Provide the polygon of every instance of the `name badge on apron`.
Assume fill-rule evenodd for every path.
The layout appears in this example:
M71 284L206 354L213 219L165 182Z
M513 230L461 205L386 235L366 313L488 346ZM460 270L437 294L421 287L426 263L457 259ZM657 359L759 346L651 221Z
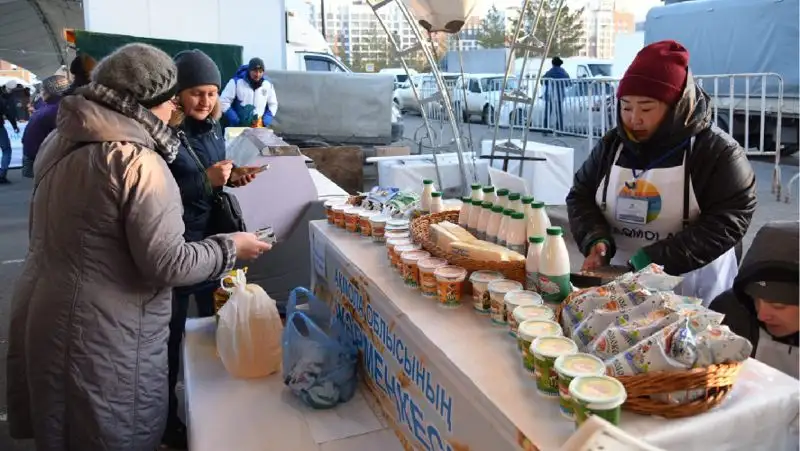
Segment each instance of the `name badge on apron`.
M661 202L661 197L657 188L646 181L642 180L635 180L630 182L626 182L618 193L615 210L616 219L620 222L629 224L644 225L654 220L660 212Z

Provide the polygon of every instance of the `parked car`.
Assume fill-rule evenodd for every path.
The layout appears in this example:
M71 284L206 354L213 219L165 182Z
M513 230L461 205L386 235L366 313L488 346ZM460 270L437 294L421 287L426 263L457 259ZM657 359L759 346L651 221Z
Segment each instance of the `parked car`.
M408 80L401 84L394 92L393 101L398 108L404 112L413 112L420 115L420 106L411 88L412 84L416 87L420 100L431 96L438 92L438 88L435 80L432 74L427 73L413 76ZM450 91L451 99L453 95L453 88L460 77L460 74L452 73L443 73L442 76ZM440 108L441 107L428 110L429 116L435 116Z
M468 122L474 115L480 115L482 123L489 124L493 122L494 108L499 102L504 78L504 74L465 74L463 81L455 86L454 101L454 106L462 115L464 122ZM518 88L517 77L511 76L507 79L506 91L511 92ZM466 100L462 100L466 96Z

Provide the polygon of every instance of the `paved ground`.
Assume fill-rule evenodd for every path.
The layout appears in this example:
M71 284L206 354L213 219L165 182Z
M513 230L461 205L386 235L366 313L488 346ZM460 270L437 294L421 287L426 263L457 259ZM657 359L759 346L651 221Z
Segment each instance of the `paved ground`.
M0 451L25 451L34 449L31 445L11 441L8 437L5 421L5 371L8 329L8 310L14 282L21 271L21 263L26 253L27 239L28 203L32 187L30 180L21 178L19 171L11 171L10 178L14 183L9 186L0 186L0 286L5 287L0 293ZM773 165L766 161L753 161L759 185L759 205L753 225L744 242L748 246L754 232L766 221L778 219L797 219L799 214L796 198L789 204L776 202L774 195L770 193L773 169ZM589 152L587 140L575 138L552 138L534 134L529 138L534 140L570 146L575 149L575 166L581 165ZM477 124L471 124L473 139L477 147L482 139L491 139L493 131L485 126ZM782 166L784 183L798 171L798 160L794 157L784 159ZM406 137L413 138L415 129L421 124L420 118L406 117ZM508 136L508 132L504 132L501 136ZM555 210L553 214L563 214Z

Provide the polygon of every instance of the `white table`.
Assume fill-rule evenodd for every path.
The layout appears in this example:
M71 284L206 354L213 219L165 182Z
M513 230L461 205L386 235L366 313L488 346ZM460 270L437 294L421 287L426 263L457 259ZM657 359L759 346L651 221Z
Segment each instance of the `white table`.
M436 167L432 161L412 159L412 160L399 160L381 161L377 163L378 171L378 186L395 187L404 190L419 192L422 186L422 180L427 179L438 181ZM461 190L461 178L458 163L455 157L439 157L439 168L442 178L441 185L436 188L442 191L449 190ZM488 183L488 160L472 159L470 154L464 156L464 163L467 167L468 179L474 170L477 175L478 182L484 184Z
M331 410L315 411L305 406L286 389L279 373L265 378L245 380L232 378L226 371L217 355L214 336L215 322L213 318L188 319L184 344L183 367L185 383L186 413L189 430L190 450L198 451L402 451L399 441L383 419L374 414L360 390L352 400Z
M384 247L329 226L324 222L315 221L310 225L315 267L315 288L336 302L337 312L361 340L372 382L371 391L381 400L388 416L406 432L409 440L421 445L414 432L435 430L443 438L464 444L474 450L519 450L518 437L526 437L542 450L557 450L574 431L574 424L559 416L557 402L537 396L534 382L522 369L517 347L504 328L493 327L487 318L478 315L467 305L454 310L440 308L417 292L404 286L397 274L388 267ZM756 450L782 451L796 450L798 445L797 421L799 396L798 381L754 360L747 360L733 393L724 403L708 413L690 418L671 420L623 413L621 427L629 433L665 450L693 451ZM424 383L444 390L434 390L440 399L451 399L451 431L436 402L431 403L411 378L402 377L404 362L416 362L414 374L420 374ZM403 390L386 391L395 379L404 383Z

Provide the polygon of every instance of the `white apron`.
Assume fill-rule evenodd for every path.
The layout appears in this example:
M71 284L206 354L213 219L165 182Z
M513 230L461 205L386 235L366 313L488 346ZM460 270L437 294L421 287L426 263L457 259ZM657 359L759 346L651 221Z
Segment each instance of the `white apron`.
M758 345L756 350L755 359L780 371L795 378L799 378L800 367L799 363L798 350L792 346L774 341L771 335L762 328L759 328L759 336Z
M596 200L611 228L617 251L612 261L613 265L624 265L641 248L667 238L680 231L698 217L700 212L686 163L688 154L692 151L695 140L693 136L690 141L669 152L650 164L655 167L674 152L683 152L683 165L670 168L658 168L633 171L617 164L623 146L619 145L608 179L604 177L596 194ZM680 294L701 298L706 308L716 296L730 288L738 272L738 262L733 247L714 261L703 267L682 275L684 280L675 291Z

